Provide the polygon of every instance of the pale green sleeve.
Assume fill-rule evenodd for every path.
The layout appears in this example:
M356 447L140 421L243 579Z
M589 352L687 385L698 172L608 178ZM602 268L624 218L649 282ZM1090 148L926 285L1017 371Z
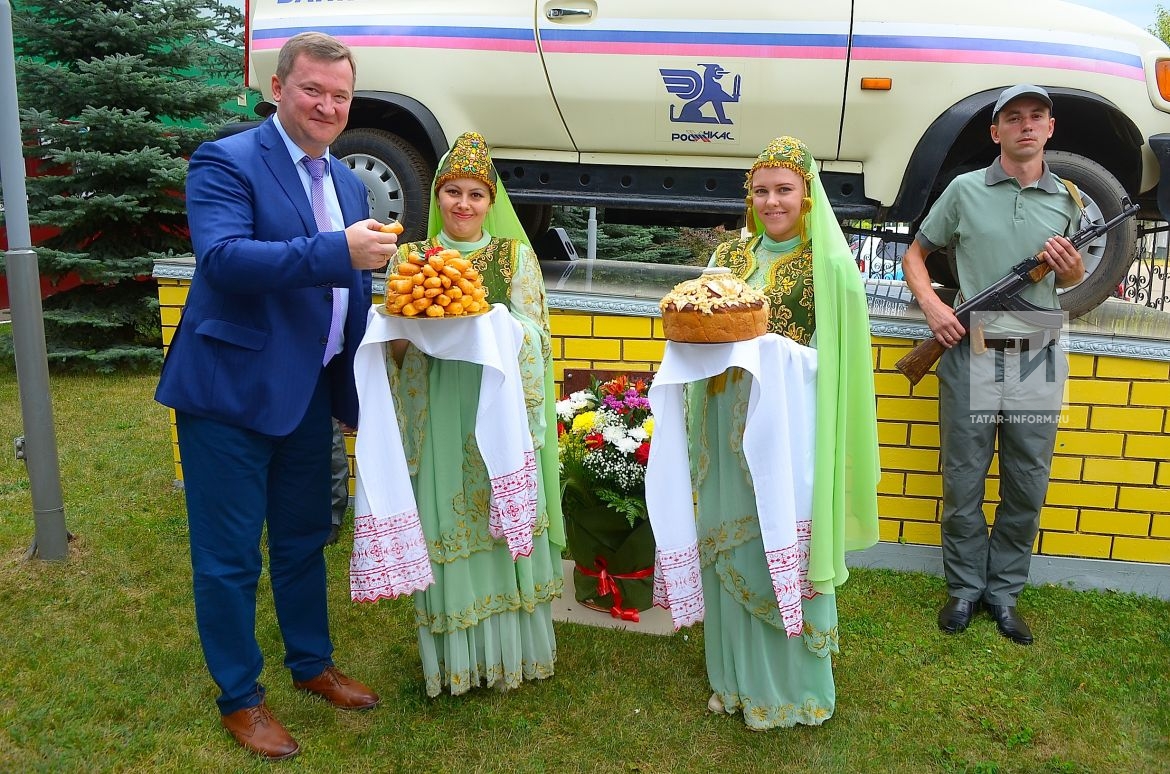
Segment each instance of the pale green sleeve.
M422 446L424 429L427 425L429 412L428 389L429 362L427 357L412 344L408 344L401 368L395 364L387 348L386 367L409 473L413 477L418 471L420 450Z
M536 450L542 448L546 442L547 416L545 401L545 376L552 363L548 313L543 281L539 264L535 255L527 245L518 243L511 285L511 309L513 317L519 321L524 331L524 339L519 358L519 365L530 429Z

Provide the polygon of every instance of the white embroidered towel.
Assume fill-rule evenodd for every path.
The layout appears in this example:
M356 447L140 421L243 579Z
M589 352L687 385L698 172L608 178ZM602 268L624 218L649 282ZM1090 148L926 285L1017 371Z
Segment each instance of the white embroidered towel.
M371 308L368 314L366 333L355 355L354 368L361 416L354 450L357 464L354 539L350 563L351 600L370 602L423 590L433 583L428 551L412 488L386 369L385 346L389 333L380 321L385 319Z
M487 314L474 317L445 319L416 319L385 315L372 308L368 316L367 331L363 344L379 342L377 355L384 371L384 347L381 342L405 338L425 353L440 359L474 362L483 365L476 421L476 441L490 478L489 533L506 542L513 558L530 554L537 511L536 465L517 359L523 340L523 329L503 305L496 305ZM358 382L362 416L358 432L358 482L371 498L371 483L379 470L361 458L365 448L362 439L367 411L378 412L380 403L392 403L387 384L376 388L383 391L363 397ZM391 482L394 488L410 488L409 478ZM395 423L394 437L401 453L401 440ZM389 564L398 566L403 562L395 557ZM355 555L357 530L355 518Z
M790 636L798 636L802 625L801 604L802 582L807 571L808 524L811 514L813 443L815 424L815 351L772 333L750 341L727 344L687 344L668 342L660 370L656 374L649 394L656 425L646 477L647 505L657 543L654 603L670 609L675 629L702 620L704 613L693 499L690 487L679 487L678 482L691 480L683 401L683 385L722 373L733 365L745 369L752 377L743 443L744 452L754 484L762 538L780 613Z

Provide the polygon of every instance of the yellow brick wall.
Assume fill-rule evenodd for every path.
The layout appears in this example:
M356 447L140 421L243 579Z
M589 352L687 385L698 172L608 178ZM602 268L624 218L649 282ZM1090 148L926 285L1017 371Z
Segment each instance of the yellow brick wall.
M607 370L645 372L656 370L662 358L665 342L660 319L655 318L584 314L551 310L550 323L554 361L554 375L559 391L563 389L565 370Z
M1047 502L1041 514L1036 550L1039 555L1109 559L1135 562L1170 563L1170 441L1170 363L1075 353L1071 354L1068 403L1058 435ZM937 380L932 372L913 388L893 366L913 345L905 339L875 337L873 341L882 469L879 491L880 536L883 541L927 545L940 544L941 481L938 469ZM558 390L563 386L564 369L652 371L657 369L665 343L659 319L552 311L550 318ZM988 479L986 512L991 521L998 498L998 466L994 461Z
M1058 434L1047 501L1042 513L1036 553L1052 556L1097 558L1170 564L1170 439L1162 431L1170 413L1170 363L1072 352L1066 410ZM938 517L925 524L921 517L932 505L941 510L941 481L937 469L937 380L932 372L908 396L905 381L892 365L913 346L904 339L874 337L883 483L879 507L883 540L934 545L939 543ZM994 463L989 475L987 512L992 515L998 492L998 468Z
M1037 554L1053 556L1095 558L1170 564L1170 363L1075 353L1071 354L1068 407L1058 433L1049 496L1041 515ZM940 543L941 482L938 469L937 381L932 372L911 390L905 378L894 369L894 363L910 349L911 341L876 336L873 341L882 467L879 495L880 536L883 541L928 545ZM562 390L565 370L656 371L665 345L660 319L555 311L550 316L557 391ZM186 293L187 280L158 279L164 346L170 343ZM992 515L998 492L998 466L993 463L989 476L987 512ZM177 478L182 477L177 444L173 445ZM352 456L353 438L347 439Z
M157 280L162 328L162 338L165 354L173 338L186 297L190 280L180 280L159 278ZM169 410L171 437L176 480L182 480L183 476L175 426L175 418L173 410Z

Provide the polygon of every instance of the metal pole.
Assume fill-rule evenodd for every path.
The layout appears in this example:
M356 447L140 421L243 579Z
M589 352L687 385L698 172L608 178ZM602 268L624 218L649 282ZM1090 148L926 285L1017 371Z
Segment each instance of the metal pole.
M49 383L37 257L31 245L17 94L10 0L0 0L0 175L9 248L5 255L10 294L14 348L25 435L15 439L16 457L25 461L29 475L34 515L35 536L27 555L49 560L67 559L68 533L66 529Z
M587 227L587 261L586 266L585 289L591 290L593 262L596 258L597 228L596 207L590 207L588 216Z
M596 256L597 224L597 219L596 215L597 211L596 207L590 207L587 222L587 260L594 260Z

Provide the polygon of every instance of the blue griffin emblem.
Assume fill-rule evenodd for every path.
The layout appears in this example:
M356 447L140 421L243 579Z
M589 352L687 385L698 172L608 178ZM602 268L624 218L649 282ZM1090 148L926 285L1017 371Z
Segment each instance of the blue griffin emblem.
M730 95L719 81L730 72L717 64L705 63L697 65L704 70L701 76L698 71L682 69L659 69L667 92L686 102L676 115L673 105L670 110L670 122L734 124L724 112L724 104L738 102L740 98L740 75L735 75ZM703 107L709 103L713 107L714 117L703 114Z

